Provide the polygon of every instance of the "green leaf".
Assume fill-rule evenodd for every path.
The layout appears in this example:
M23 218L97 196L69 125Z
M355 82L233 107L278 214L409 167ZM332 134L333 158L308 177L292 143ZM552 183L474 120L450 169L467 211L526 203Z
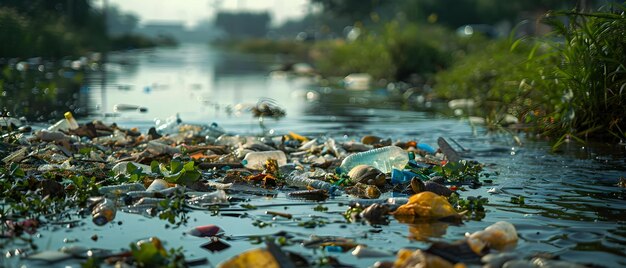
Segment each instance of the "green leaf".
M132 163L133 162L128 162L127 165L126 173L129 174L134 174L139 168Z
M194 164L194 162L192 161L190 161L184 165L184 170L191 171L195 171Z
M157 174L162 174L159 166L159 162L158 162L154 160L153 160L150 165L151 169L151 172Z
M180 172L183 168L183 164L178 160L172 160L170 164L170 172L172 173L176 173Z
M176 181L177 184L186 185L193 184L191 183L197 182L201 175L198 171L193 170L195 171L183 171Z
M23 177L25 176L25 172L20 168L19 164L15 163L11 163L10 170L11 170L10 175L16 176L19 177Z

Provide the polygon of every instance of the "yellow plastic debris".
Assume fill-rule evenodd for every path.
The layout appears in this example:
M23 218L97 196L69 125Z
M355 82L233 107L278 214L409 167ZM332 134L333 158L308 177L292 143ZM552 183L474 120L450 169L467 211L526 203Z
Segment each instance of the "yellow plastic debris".
M263 248L257 248L242 253L233 257L232 258L221 263L216 267L220 268L279 268L280 266L276 260L273 256L267 249Z
M434 220L451 217L461 217L454 209L447 199L432 192L421 192L423 193L416 194L410 197L408 203L401 206L392 214L397 217L410 217L426 219L434 219Z
M309 141L309 139L296 133L290 131L287 136L291 139L296 140L300 142L304 142Z
M446 260L440 257L435 255L429 254L419 249L414 251L406 249L401 249L397 254L397 258L392 266L395 268L462 268L467 267L461 263L453 264Z

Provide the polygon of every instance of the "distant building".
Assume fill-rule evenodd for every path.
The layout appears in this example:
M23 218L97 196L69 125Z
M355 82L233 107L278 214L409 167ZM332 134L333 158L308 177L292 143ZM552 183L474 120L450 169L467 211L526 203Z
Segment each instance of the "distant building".
M168 36L166 37L172 37L180 41L181 34L185 31L184 25L180 22L153 22L143 25L139 30L139 32L147 36L152 38Z
M207 42L216 38L221 32L206 23L201 23L196 27L189 29L184 26L183 22L154 21L156 22L149 22L145 24L136 31L139 33L153 38L164 37L171 37L175 39L179 42Z

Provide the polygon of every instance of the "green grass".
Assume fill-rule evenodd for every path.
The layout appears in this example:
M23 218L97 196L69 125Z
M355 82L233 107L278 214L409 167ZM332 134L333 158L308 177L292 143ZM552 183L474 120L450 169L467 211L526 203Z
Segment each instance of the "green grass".
M500 118L507 113L516 116L533 133L551 137L555 140L554 149L567 140L576 140L582 142L587 139L604 140L611 137L617 140L626 138L625 108L626 100L626 29L626 18L624 14L598 11L594 13L560 12L549 14L546 20L554 29L553 33L545 37L502 40L490 44L483 49L462 57L457 57L457 61L451 68L436 75L435 93L441 98L472 98L478 102L483 113L478 115L487 117L487 122L497 126Z

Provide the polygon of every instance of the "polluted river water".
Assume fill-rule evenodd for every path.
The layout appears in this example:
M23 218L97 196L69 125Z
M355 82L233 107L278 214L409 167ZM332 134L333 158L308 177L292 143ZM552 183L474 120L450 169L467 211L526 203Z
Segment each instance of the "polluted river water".
M165 120L177 114L184 123L207 125L215 122L228 133L252 136L264 133L279 136L292 132L312 138L333 139L338 142L359 141L366 134L403 141L417 141L436 147L439 136L453 140L464 148L463 157L485 164L484 172L492 175L488 178L481 177L482 187L460 191L462 197L479 196L488 198L484 218L465 220L462 224L423 222L402 223L390 216L388 224L368 224L364 222L348 222L343 215L353 197L346 195L336 196L319 203L288 198L284 191L254 187L233 195L256 209L245 209L240 206L222 207L219 212L208 210L189 210L187 224L176 226L158 218L118 211L112 223L96 226L89 216L73 223L44 225L31 237L39 251L56 250L62 247L77 246L118 251L139 240L155 236L162 240L166 248L182 248L187 259L208 259L204 266L214 266L247 250L265 246L257 236L287 237L283 249L299 253L313 264L328 255L337 258L341 263L361 267L371 266L377 261L394 261L400 248L426 249L435 241L454 242L501 220L514 225L520 237L512 252L522 257L540 253L548 253L573 263L613 267L626 267L626 189L617 186L619 178L626 176L625 146L566 144L558 152L552 153L548 142L524 139L519 146L509 134L489 133L452 114L438 103L408 101L392 87L355 92L339 88L321 87L315 78L270 74L270 66L278 60L275 56L253 56L226 52L203 45L184 44L178 47L111 53L104 72L92 72L85 77L78 99L80 108L88 111L88 116L78 119L82 123L97 119L109 124L114 122L125 128L138 127L142 134L155 125L155 118ZM300 241L311 240L312 235L345 238L391 254L373 258L361 258L331 247L305 248ZM79 260L71 259L51 264L12 256L15 249L26 244L3 244L3 266L52 267L78 267ZM186 234L190 228L210 224L219 226L223 231L227 249L213 251L204 246L209 240ZM261 122L247 111L263 98L286 110L286 116L277 120L268 118ZM380 199L405 196L390 191L382 194ZM143 111L121 107L142 106ZM292 218L280 217L280 213L290 214Z

